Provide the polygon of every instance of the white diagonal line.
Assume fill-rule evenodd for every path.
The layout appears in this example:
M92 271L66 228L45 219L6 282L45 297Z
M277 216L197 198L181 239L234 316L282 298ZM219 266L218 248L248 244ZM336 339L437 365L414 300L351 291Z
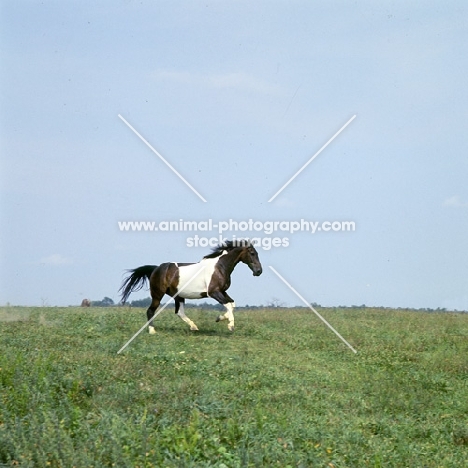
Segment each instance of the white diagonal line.
M347 123L341 127L339 131L334 134L311 158L283 185L268 201L269 202L273 201L300 173L328 146L356 117L355 115L350 119L349 119Z
M310 305L303 296L298 293L272 266L269 266L270 269L289 287L307 306L338 336L354 353L358 353L357 352L341 335Z
M118 117L138 136L157 156L177 175L196 195L204 202L208 202L188 181L168 162L149 142L129 123L122 115L118 114Z
M169 304L170 300L165 303L163 307L160 308L154 316L143 325L140 329L116 354L120 354L138 335L157 317ZM198 275L200 273L206 268L203 265L190 279L174 296L171 296L171 299L174 299L174 297L182 292Z

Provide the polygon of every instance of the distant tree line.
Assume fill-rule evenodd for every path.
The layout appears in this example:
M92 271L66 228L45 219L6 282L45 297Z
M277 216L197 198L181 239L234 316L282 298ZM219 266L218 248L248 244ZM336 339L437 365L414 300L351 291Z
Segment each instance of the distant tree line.
M195 308L205 310L223 310L225 307L220 304L211 304L204 302L199 304L189 303L185 303L185 308ZM149 297L144 299L136 300L127 303L124 305L129 305L132 307L137 307L146 308L150 306L152 299Z
M439 307L435 309L427 308L419 308L419 309L400 307L395 308L380 306L366 306L365 304L359 305L345 306L345 305L325 307L314 302L310 305L315 308L338 309L373 309L377 310L390 309L405 311L438 312L446 312L448 309ZM274 298L266 304L257 306L253 305L238 306L236 309L244 309L253 310L269 308L299 309L307 307L303 306L288 306L283 302L276 298ZM224 306L220 304L212 304L205 302L197 304L189 302L185 304L185 308L201 309L202 310L224 310ZM151 297L144 298L146 299L134 300L123 305L140 308L148 308L151 303ZM89 301L92 307L109 307L119 305L114 303L112 299L108 297L104 297L101 301ZM455 312L468 312L461 310L459 311L455 310Z
M100 301L91 301L91 306L94 307L108 307L113 306L115 305L114 301L110 298L109 297L105 297Z

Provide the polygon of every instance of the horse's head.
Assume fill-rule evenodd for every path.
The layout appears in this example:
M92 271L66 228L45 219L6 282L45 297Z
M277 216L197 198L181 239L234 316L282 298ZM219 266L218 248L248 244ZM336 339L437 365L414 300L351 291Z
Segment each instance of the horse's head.
M259 259L258 254L255 248L252 244L249 243L243 247L243 250L239 258L243 263L247 264L252 271L254 276L258 276L262 274L262 266Z

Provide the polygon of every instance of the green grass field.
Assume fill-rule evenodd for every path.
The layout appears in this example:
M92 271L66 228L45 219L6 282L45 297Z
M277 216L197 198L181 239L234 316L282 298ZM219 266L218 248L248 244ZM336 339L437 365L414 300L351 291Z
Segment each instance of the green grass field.
M120 308L28 308L13 307L0 309L0 466L45 467L289 467L468 467L468 313L428 313L385 309L318 309L323 315L359 352L355 355L307 309L269 309L236 313L236 332L229 333L225 322L215 323L216 312L186 311L201 329L194 333L169 310L156 319L157 335L141 334L120 356L115 353L145 322L145 310Z

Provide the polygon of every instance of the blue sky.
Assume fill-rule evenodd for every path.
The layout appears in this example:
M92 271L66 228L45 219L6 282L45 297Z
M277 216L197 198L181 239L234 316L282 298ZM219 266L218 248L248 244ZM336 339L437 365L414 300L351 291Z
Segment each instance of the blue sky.
M124 270L144 264L171 261L198 261L210 249L186 247L186 233L119 232L118 220L268 220L355 221L356 231L289 235L290 247L259 251L265 274L255 279L243 264L235 270L230 294L239 305L267 303L275 298L291 306L301 302L266 268L272 264L307 300L325 305L361 305L468 309L468 135L466 131L467 87L467 14L465 2L242 2L212 1L168 2L53 2L3 1L1 8L1 249L0 304L59 305L78 304L85 296L97 301L108 295L116 301ZM117 116L122 115L208 200L203 204ZM355 120L271 203L267 201L354 114ZM145 291L131 297L146 297Z

